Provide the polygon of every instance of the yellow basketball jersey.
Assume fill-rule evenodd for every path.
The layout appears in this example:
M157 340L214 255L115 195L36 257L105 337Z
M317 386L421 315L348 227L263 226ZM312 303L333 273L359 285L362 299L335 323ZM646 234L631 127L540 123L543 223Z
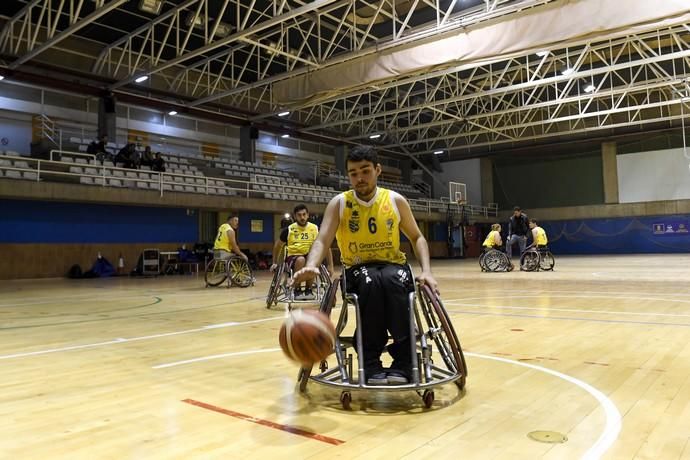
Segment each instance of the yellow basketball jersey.
M337 242L340 250L342 264L347 267L370 262L386 262L400 264L406 264L406 255L400 251L400 232L399 228L400 218L398 210L389 190L378 187L377 192L370 202L366 203L357 198L354 191L350 190L341 194L340 209L340 223L336 233Z
M547 245L548 241L546 234L543 228L536 226L533 230L537 232L536 233L535 241L537 245Z
M309 222L302 228L296 221L288 227L287 248L287 256L298 255L307 255L318 235L318 226Z
M492 230L487 236L483 244L484 247L490 248L495 246L495 235L499 233L498 231Z
M214 245L214 249L221 249L226 251L231 252L230 242L227 233L231 227L227 222L219 227L217 236Z

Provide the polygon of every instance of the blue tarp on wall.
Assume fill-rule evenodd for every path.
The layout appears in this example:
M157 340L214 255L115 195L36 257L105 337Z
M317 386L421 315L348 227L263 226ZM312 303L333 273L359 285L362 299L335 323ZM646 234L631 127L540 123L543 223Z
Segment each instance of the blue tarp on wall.
M689 231L690 216L686 215L661 216L606 219L595 219L539 222L547 233L550 248L554 254L617 254L640 253L679 253L690 252L690 235Z
M132 243L193 242L198 240L198 217L196 212L188 213L186 209L127 206L35 201L0 200L0 243Z

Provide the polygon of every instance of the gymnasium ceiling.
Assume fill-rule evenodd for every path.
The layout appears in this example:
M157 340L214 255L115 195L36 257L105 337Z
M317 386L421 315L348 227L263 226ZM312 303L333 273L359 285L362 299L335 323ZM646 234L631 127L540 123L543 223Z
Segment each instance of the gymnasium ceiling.
M670 128L690 110L690 9L682 7L684 0L659 2L583 0L213 0L1 0L0 71L10 79L72 89L79 85L166 110L169 106L182 113L221 116L236 124L253 124L267 131L332 143L371 143L394 155L425 157L442 150L442 160L470 157L513 147ZM607 27L612 21L623 25L627 19L632 27ZM606 10L605 3L618 5L619 12ZM139 83L134 80L144 75L150 78Z

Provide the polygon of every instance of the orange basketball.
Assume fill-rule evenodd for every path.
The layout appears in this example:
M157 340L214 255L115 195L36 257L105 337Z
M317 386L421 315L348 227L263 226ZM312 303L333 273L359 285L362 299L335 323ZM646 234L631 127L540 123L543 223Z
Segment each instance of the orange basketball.
M282 325L279 334L279 342L282 349L288 358L305 366L309 366L326 358L333 351L335 342L335 329L328 316L321 312L314 310L293 310Z

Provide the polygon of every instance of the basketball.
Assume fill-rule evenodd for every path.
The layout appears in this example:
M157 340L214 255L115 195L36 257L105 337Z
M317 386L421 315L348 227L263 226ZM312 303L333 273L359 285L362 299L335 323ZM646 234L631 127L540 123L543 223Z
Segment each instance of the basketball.
M309 366L324 359L332 352L335 342L335 329L328 316L321 312L313 310L294 310L289 315L281 327L279 334L279 342L283 351L288 358L305 366Z

